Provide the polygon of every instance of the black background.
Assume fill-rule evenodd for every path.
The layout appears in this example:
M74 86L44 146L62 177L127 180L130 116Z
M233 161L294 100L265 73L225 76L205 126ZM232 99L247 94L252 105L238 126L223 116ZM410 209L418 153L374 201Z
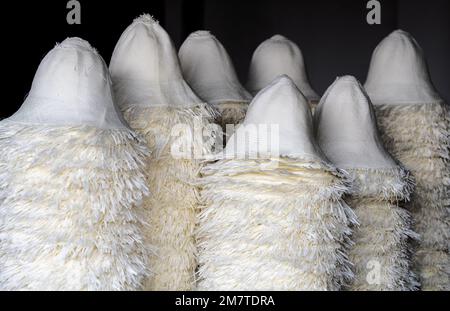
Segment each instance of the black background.
M298 44L302 50L306 61L311 83L320 94L338 75L353 74L364 83L372 51L382 38L397 28L411 32L425 51L434 83L440 93L449 102L450 95L450 2L446 0L380 0L382 8L382 25L367 25L366 20L366 0L317 0L305 1L283 0L145 0L110 1L102 0L81 0L81 25L68 25L66 21L67 9L67 0L51 1L36 1L31 2L25 1L2 2L1 22L3 59L2 74L5 95L0 104L0 119L9 116L18 109L30 88L34 74L40 61L55 44L71 36L80 36L97 48L108 64L114 47L124 29L141 13L150 13L165 27L178 48L189 32L201 29L209 29L225 45L233 60L241 80L245 84L251 55L260 42L277 33L283 34Z
M80 310L113 308L111 310L195 310L262 310L266 311L277 310L287 311L292 310L302 311L307 310L359 310L437 310L444 307L448 301L448 293L444 292L203 292L117 292L113 293L107 292L44 292L0 292L0 298L5 311L22 307L31 307L35 309L56 310ZM222 306L210 304L206 309L199 307L188 306L176 307L175 300L183 295L192 298L200 297L214 299L218 302L220 294L229 296L240 295L272 296L275 302L275 306Z

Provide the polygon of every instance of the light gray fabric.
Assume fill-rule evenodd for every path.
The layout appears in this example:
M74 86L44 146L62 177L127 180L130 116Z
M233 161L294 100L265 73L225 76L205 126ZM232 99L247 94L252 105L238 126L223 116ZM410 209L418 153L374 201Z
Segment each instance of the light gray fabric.
M415 39L407 32L400 30L396 30L384 39L376 48L373 53L367 79L365 84L365 88L371 99L374 104L416 104L440 102L441 98L432 84L427 66L422 50Z
M127 128L126 124L114 103L110 78L108 70L101 56L92 48L88 42L78 38L68 38L51 50L42 61L36 73L28 96L18 111L7 120L18 122L57 125L88 125L103 129L114 128Z
M321 100L314 114L315 122L315 130L318 142L321 148L329 160L339 168L350 169L366 169L393 168L397 166L395 162L383 146L377 129L376 120L372 105L362 86L353 76L345 76L337 79L327 90Z
M314 140L312 124L312 116L306 99L290 78L286 74L278 77L270 84L258 93L249 106L245 120L229 140L225 149L225 153L227 157L239 156L238 157L255 155L266 156L263 146L270 145L270 139L277 139L276 145L279 147L279 156L286 156L307 159L322 160L322 154ZM266 135L267 131L261 130L260 125L278 126L278 135L272 136ZM277 156L274 154L267 154L270 156Z
M130 105L188 107L198 104L202 102L183 79L178 58L171 39L164 29L149 15L144 15L134 20L121 36L114 50L110 64L110 70L119 106L123 108Z
M302 53L300 49L295 43L280 35L275 35L260 44L255 51L252 57L249 71L248 80L246 86L249 91L254 94L269 84L275 78L280 75L285 74L291 78L300 90L309 101L319 100L320 98L310 85L306 72L305 65Z
M201 98L209 103L214 104L224 102L249 102L253 97L246 91L239 81L234 68L232 61L224 47L209 31L196 31L188 36L180 48L179 53L179 57L184 77L189 84L193 89Z

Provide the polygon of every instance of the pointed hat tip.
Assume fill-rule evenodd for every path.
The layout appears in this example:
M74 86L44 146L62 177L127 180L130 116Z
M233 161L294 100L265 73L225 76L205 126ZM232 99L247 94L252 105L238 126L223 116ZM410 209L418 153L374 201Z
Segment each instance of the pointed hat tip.
M410 33L401 29L397 29L393 31L389 34L392 35L407 36L409 37L410 35L411 37Z
M335 98L335 96L339 96L341 99L345 99L347 103L354 102L356 98L361 99L366 99L363 101L369 101L368 97L361 83L353 76L349 75L344 75L346 76L337 77L333 84L329 88L324 96L322 101L327 101L331 98ZM331 97L328 96L332 93Z
M387 42L391 42L406 43L408 42L414 45L417 45L414 38L410 33L400 29L397 29L389 34L385 39Z
M67 48L82 49L90 51L96 54L97 54L97 50L91 46L91 45L88 41L78 37L69 37L60 43L57 43L55 47L63 48Z
M280 34L276 34L272 36L269 40L276 41L282 41L289 40L288 38Z
M351 75L345 75L343 76L338 76L335 81L336 84L343 83L349 83L353 84L360 85L359 81L353 76Z
M190 38L196 38L205 37L214 38L214 36L210 31L206 30L198 30L193 32L187 37Z
M281 84L288 84L292 86L295 86L295 84L291 78L287 75L286 74L283 74L279 75L274 79L270 85Z
M262 93L270 89L272 89L278 87L282 87L284 86L297 89L298 91L298 88L293 81L289 76L285 74L283 74L276 76L267 86L262 89L261 89L259 93Z
M291 94L297 94L301 95L300 97L305 104L307 103L307 100L305 96L297 86L293 80L287 75L285 74L281 74L276 77L272 82L260 91L260 93L264 93L268 91L272 91L276 90L280 88L284 88L284 90L289 90L289 92L295 92Z
M142 23L147 25L158 24L160 22L151 15L147 13L143 13L145 14L142 14L138 17L134 19L133 23Z

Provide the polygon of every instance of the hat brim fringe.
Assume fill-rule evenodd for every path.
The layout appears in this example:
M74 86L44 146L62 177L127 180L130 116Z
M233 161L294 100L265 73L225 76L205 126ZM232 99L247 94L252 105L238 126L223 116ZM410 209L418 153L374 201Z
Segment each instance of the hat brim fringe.
M410 170L416 181L416 190L409 205L415 224L415 230L422 237L415 254L414 265L420 276L423 290L450 290L450 265L448 241L450 237L450 219L449 215L450 201L450 121L449 106L443 102L429 103L405 105L375 105L380 130L387 148L406 168Z
M150 265L154 274L146 280L145 290L195 290L196 249L194 233L199 201L199 195L196 183L202 163L202 159L184 158L174 158L171 153L171 147L176 137L171 136L173 127L179 124L185 125L192 130L192 135L184 137L185 142L189 142L195 148L205 154L211 153L211 147L204 142L204 132L194 130L195 127L207 128L217 113L205 104L192 107L181 108L165 107L148 107L132 106L125 109L124 114L131 127L144 136L153 155L148 163L147 172L147 182L153 196L148 198L145 203L146 213L145 218L148 223L146 230L146 243L156 246L156 253L150 257Z
M393 291L416 290L420 287L417 278L411 268L410 240L419 238L412 230L412 221L410 213L404 209L386 201L374 200L362 198L347 199L347 203L354 209L360 225L354 229L354 245L349 252L349 257L354 266L355 280L348 289L356 291Z
M202 189L203 208L199 218L199 225L197 233L199 252L199 289L208 290L337 290L353 276L345 249L351 245L350 237L351 233L349 226L356 223L355 215L340 197L348 190L348 183L339 173L324 168L312 169L309 163L303 166L296 160L286 158L277 160L280 166L270 169L270 159L257 161L241 160L223 160L212 164L203 170Z
M0 289L5 290L135 290L141 288L144 277L148 274L148 254L151 250L145 247L141 232L142 222L142 212L141 204L148 191L145 179L145 159L148 155L148 150L142 140L129 129L107 130L84 126L58 126L27 124L5 120L0 123L0 204Z
M248 101L243 102L225 102L219 103L214 105L218 111L219 114L218 121L224 131L226 130L226 125L237 125L243 122L245 118L247 110L249 105Z

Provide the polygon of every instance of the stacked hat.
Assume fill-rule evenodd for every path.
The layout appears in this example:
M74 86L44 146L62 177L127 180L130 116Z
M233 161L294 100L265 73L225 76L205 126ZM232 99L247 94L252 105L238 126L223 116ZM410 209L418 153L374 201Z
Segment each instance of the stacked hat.
M203 139L203 135L207 136L206 130L214 116L211 108L198 98L183 79L176 52L168 35L162 27L149 15L143 15L137 19L125 30L115 48L110 65L114 88L121 109L132 128L143 134L153 155L148 163L147 176L148 184L153 195L145 203L146 212L145 221L149 224L146 234L146 243L155 246L155 253L150 259L150 266L154 273L146 282L145 288L149 290L188 290L193 288L196 265L194 230L196 219L198 202L197 189L193 184L198 174L202 158L209 150L209 146Z
M365 87L374 104L381 133L387 149L414 175L416 182L416 191L410 204L415 224L415 229L422 238L415 254L415 267L420 275L423 290L450 290L450 270L449 251L450 225L449 211L450 201L450 167L449 163L450 139L450 120L449 107L438 94L432 84L422 50L411 35L398 29L384 39L374 51Z
M247 84L247 88L252 94L256 94L260 90L266 86L278 75L285 74L289 76L307 99L312 108L317 104L320 98L310 85L306 72L304 60L301 50L295 43L281 35L275 35L263 42L258 46L253 55L250 66Z
M220 123L225 130L227 124L237 125L243 121L249 103L252 97L244 88L239 81L232 62L227 52L221 43L209 31L196 31L188 36L179 51L179 56L183 74L186 80L193 89L202 99L215 106L220 114Z
M410 268L409 247L408 241L416 236L411 229L411 218L407 210L397 205L397 201L408 200L413 188L409 173L395 162L391 156L384 148L378 133L375 117L371 103L360 84L354 77L346 76L337 79L328 89L321 100L315 112L315 123L317 139L326 156L338 167L350 173L354 181L353 190L345 200L354 210L358 218L359 226L354 229L353 239L355 244L350 250L349 257L354 266L355 280L350 286L351 290L414 290L418 285Z
M149 155L145 144L124 122L113 101L111 82L107 68L103 60L87 42L77 38L69 38L58 45L45 56L38 69L28 96L18 112L11 117L0 122L0 241L0 290L139 290L147 273L148 249L143 245L141 204L148 191L145 179L145 158Z
M312 117L307 101L289 77L281 76L257 94L250 105L245 119L230 139L220 160L203 167L202 196L204 203L198 230L199 255L199 290L338 290L352 275L345 252L351 232L349 226L355 221L353 211L342 201L342 195L348 190L346 176L326 162L313 138Z

